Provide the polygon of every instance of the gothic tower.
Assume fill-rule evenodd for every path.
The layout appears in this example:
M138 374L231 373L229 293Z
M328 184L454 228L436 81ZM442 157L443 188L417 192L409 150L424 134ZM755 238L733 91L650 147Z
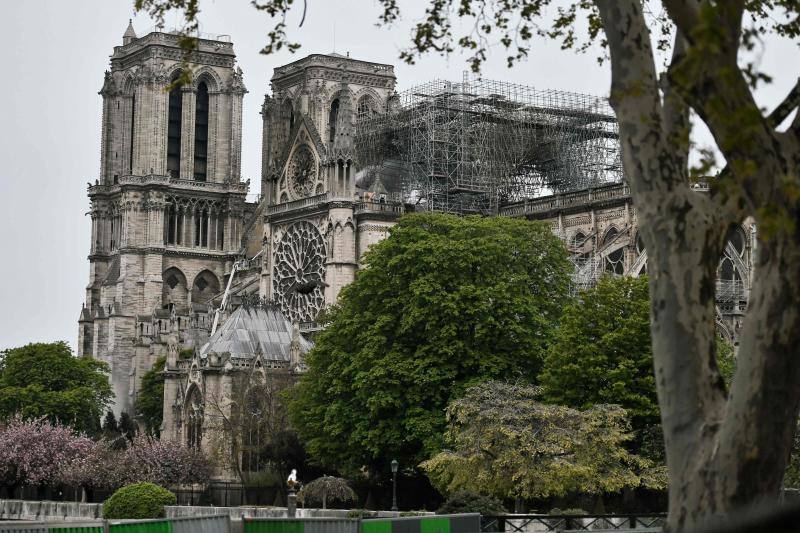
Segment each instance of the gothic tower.
M357 118L385 112L396 83L393 66L353 59L335 53L327 55L315 54L275 69L271 82L272 96L267 95L263 105L262 196L264 219L264 239L261 295L275 300L289 319L307 329L312 328L319 312L324 306L335 302L340 290L354 279L359 258L365 245L381 238L361 231L367 213L359 213L358 161L353 144L354 125ZM377 235L383 235L391 224L377 224Z
M87 189L91 204L92 232L89 260L90 277L79 322L78 353L106 361L111 367L111 379L115 394L115 412L131 411L141 376L166 349L166 336L175 335L182 346L191 346L203 339L209 317L209 301L220 292L225 274L241 249L243 222L248 210L245 198L249 184L240 182L242 98L245 92L241 69L236 67L233 46L228 37L201 38L191 60L191 84L169 88L185 67L177 33L153 32L138 38L130 24L120 45L115 47L100 95L103 99L100 177Z

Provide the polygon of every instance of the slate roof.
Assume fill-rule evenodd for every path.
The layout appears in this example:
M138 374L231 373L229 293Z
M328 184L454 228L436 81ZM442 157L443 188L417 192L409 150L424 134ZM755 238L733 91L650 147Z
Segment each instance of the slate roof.
M242 358L251 358L260 352L266 360L283 361L290 362L290 348L292 340L292 324L275 306L246 306L242 305L235 310L200 350L200 357L207 357L208 354L215 353L219 354L228 353L233 357ZM299 337L301 355L307 353L313 344L301 335Z

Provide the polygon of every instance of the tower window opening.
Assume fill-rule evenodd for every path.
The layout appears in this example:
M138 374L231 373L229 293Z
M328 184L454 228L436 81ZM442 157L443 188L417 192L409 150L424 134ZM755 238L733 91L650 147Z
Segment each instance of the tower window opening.
M130 128L129 135L130 133L129 149L130 153L129 162L129 173L133 174L134 147L135 135L135 115L136 103L135 92L131 97L131 107L130 124Z
M206 181L207 177L208 126L209 122L209 96L207 86L205 82L201 82L198 87L196 97L195 132L194 163L194 179L198 181Z
M169 93L168 116L167 161L167 173L173 178L180 178L181 143L182 103L182 93L180 87L175 87Z
M216 247L219 251L223 249L224 237L224 218L221 214L217 214L217 223L216 230L217 234L216 239Z
M335 99L331 104L329 115L329 141L332 142L335 140L336 130L336 126L338 118L339 108L339 99Z
M166 244L177 244L177 219L178 215L174 204L170 204L167 211L166 215L167 221L167 233Z

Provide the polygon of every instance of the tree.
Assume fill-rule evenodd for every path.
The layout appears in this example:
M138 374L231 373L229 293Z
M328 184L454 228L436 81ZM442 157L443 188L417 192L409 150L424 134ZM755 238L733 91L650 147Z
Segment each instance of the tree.
M567 295L570 268L562 244L543 223L503 218L458 217L439 214L416 214L402 217L388 238L370 248L363 257L366 266L340 295L340 307L330 313L327 326L306 358L310 369L297 386L290 407L292 422L313 458L327 466L356 476L364 465L372 472L386 472L393 457L405 465L415 465L441 449L445 421L444 410L450 400L461 395L468 384L478 380L519 375L535 376Z
M790 0L662 0L660 4L638 0L574 0L545 16L551 0L466 1L431 1L412 34L412 46L401 55L408 61L431 50L445 53L457 46L473 51L472 66L479 69L491 43L499 42L509 50L509 65L527 55L534 36L559 39L564 48L587 49L576 29L576 22L587 23L589 40L600 38L611 60L611 101L618 119L624 171L630 185L643 240L648 252L654 363L670 477L668 529L686 530L714 515L777 498L788 457L800 403L800 356L800 315L795 307L800 295L800 193L800 112L788 120L800 104L800 81L768 114L759 108L753 94L756 84L768 79L750 57L740 57L740 50L750 53L762 37L776 34L796 41L800 35L800 4ZM716 269L730 229L748 217L758 224L758 249L748 311L739 341L739 362L729 395L717 366L714 319ZM709 182L709 193L697 193L692 189L690 126L692 113L707 126L728 166ZM256 6L278 20L263 52L298 46L287 40L285 18L296 2L269 0ZM197 21L197 2L186 0L136 0L136 6L158 15L159 5L181 8L188 21ZM381 23L390 24L401 14L397 0L381 0ZM467 18L465 35L454 37L453 18ZM658 52L664 52L666 70L659 72Z
M163 373L166 361L166 357L161 357L156 360L152 368L143 375L141 385L136 399L135 406L136 417L144 422L145 430L148 434L158 437L163 420L164 377Z
M312 481L302 487L298 494L298 498L304 505L308 502L320 502L323 509L327 509L327 501L350 502L357 501L357 496L346 480L341 478L330 476L323 476Z
M11 493L21 484L36 486L60 482L63 480L62 472L91 447L92 441L84 436L75 434L72 428L57 423L53 424L44 418L25 420L20 415L14 415L0 430L0 481Z
M119 425L119 431L121 435L125 437L128 441L132 441L137 433L135 424L132 419L128 413L123 411L120 416Z
M113 434L118 433L119 430L117 421L113 411L109 410L106 414L103 421L102 425L102 429L104 433L109 434Z
M489 381L470 387L462 398L454 401L447 408L448 426L446 436L449 448L421 464L437 489L444 494L465 490L491 494L500 498L546 498L576 492L591 494L618 491L626 487L648 486L654 488L664 487L666 479L663 471L625 449L625 443L631 438L625 411L618 406L600 404L581 410L540 402L541 390L535 386Z
M598 404L617 404L624 408L631 418L633 428L638 429L659 424L659 412L652 366L653 362L650 334L648 282L646 278L618 277L607 277L566 306L555 340L547 354L540 378L545 401L579 409L586 409Z
M74 357L68 345L62 341L53 343L35 343L7 350L0 375L0 418L7 419L18 412L25 418L47 417L50 421L67 424L79 431L95 434L99 431L100 418L113 396L108 380L108 366L103 362L83 357Z
M211 476L212 465L208 457L199 450L195 449L174 441L158 440L148 436L139 436L134 438L131 444L126 450L124 456L124 469L121 478L122 482L127 483L148 482L169 487L174 487L186 484L199 484L206 483Z

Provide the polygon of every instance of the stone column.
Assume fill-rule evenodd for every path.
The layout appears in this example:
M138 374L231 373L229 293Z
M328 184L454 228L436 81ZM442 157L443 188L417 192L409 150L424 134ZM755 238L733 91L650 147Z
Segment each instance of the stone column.
M181 150L180 173L181 179L190 180L194 178L194 153L195 131L196 92L193 86L184 86L182 89L182 108L181 131Z

